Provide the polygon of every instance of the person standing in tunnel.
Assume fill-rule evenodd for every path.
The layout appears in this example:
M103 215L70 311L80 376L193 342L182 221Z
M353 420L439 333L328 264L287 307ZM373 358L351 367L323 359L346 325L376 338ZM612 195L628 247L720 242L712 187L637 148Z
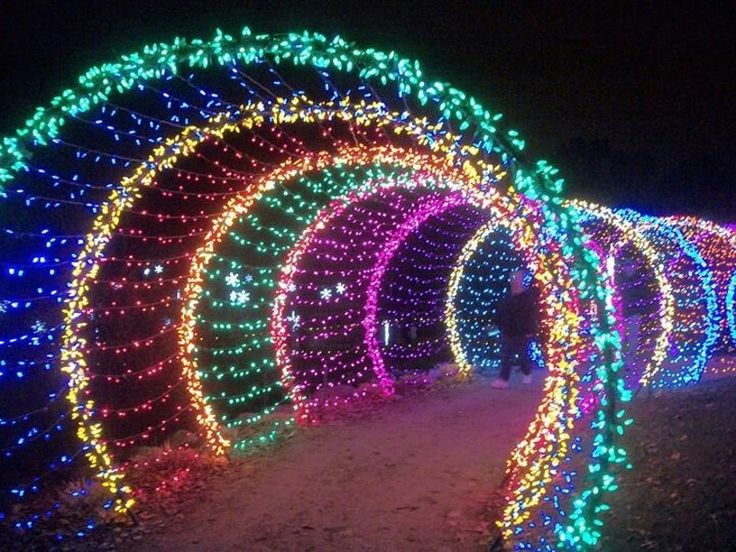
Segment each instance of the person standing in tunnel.
M510 274L510 288L508 294L499 303L494 317L494 321L500 332L501 354L501 368L499 376L492 384L492 389L508 389L512 365L517 361L521 368L524 384L530 384L532 380L531 373L532 361L529 355L529 348L532 339L537 332L539 316L538 296L535 290L526 285L524 271L515 271Z

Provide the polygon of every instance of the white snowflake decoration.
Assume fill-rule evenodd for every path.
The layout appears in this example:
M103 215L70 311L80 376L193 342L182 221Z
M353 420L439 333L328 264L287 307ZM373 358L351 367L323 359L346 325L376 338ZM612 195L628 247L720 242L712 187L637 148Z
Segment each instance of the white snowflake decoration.
M36 320L32 326L31 327L34 333L39 334L43 334L46 330L46 325L42 322L40 320Z
M237 305L242 305L246 303L250 300L250 294L245 291L232 291L230 294L230 301Z
M239 286L240 284L240 280L239 275L233 272L231 272L226 276L225 280L227 285L234 288Z
M332 297L332 293L331 289L327 288L325 288L320 291L320 295L323 300L328 300Z
M337 293L337 294L342 295L346 291L347 287L344 283L340 282L335 286L335 289Z
M294 311L293 310L287 318L287 320L291 323L292 327L293 328L297 328L300 324L300 316Z

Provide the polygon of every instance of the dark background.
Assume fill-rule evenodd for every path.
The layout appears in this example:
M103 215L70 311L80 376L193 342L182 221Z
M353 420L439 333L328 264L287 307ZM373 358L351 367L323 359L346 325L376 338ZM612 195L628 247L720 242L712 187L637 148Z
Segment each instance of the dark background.
M339 34L364 46L396 51L421 60L428 79L450 81L506 116L507 122L523 134L531 157L548 159L562 169L570 193L611 205L633 207L652 214L690 213L723 221L736 220L736 144L734 105L736 94L736 2L498 2L494 1L432 2L335 2L251 1L4 0L0 6L0 136L9 133L24 122L36 105L46 104L53 95L74 83L77 75L92 65L107 61L154 41L168 41L177 36L210 38L217 27L234 34L247 24L256 32L315 30L328 35Z

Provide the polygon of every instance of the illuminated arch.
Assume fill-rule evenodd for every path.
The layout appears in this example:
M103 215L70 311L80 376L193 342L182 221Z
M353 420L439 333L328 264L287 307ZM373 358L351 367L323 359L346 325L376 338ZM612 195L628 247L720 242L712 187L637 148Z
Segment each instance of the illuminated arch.
M651 383L652 379L659 371L667 356L671 333L673 328L675 309L675 301L672 288L665 273L662 259L647 237L640 232L635 225L608 208L579 201L570 202L583 213L615 228L624 235L625 239L631 243L643 254L655 276L658 290L661 296L658 306L658 318L660 329L655 341L655 348L651 360L647 360L646 365L637 383L645 386ZM612 250L616 250L617 244L607 244Z
M719 333L719 321L717 295L714 288L711 268L702 256L698 247L684 236L678 228L669 224L666 220L646 217L630 212L625 212L621 215L631 220L652 242L663 259L676 299L675 317L669 356L662 371L652 383L653 387L678 387L699 381L713 353Z

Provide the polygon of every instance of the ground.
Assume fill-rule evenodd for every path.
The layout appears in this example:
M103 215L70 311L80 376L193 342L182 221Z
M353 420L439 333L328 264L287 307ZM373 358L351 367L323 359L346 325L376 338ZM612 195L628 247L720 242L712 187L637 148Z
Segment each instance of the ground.
M668 391L652 397L642 396L636 398L629 409L636 421L624 441L635 468L622 476L621 487L611 500L612 512L607 521L602 550L620 552L635 550L672 551L726 551L736 549L736 414L736 378L730 377L704 381L689 389Z
M184 491L160 494L162 498L138 505L141 524L133 529L106 529L82 545L95 550L106 549L160 551L214 550L283 551L406 551L423 550L468 551L485 550L493 528L491 518L506 459L525 429L541 397L541 373L532 386L524 386L516 379L509 390L491 390L490 380L479 378L468 384L440 384L431 389L357 411L317 427L304 429L267 451L214 468L206 466L184 481ZM638 394L628 408L635 420L624 439L635 469L622 475L620 490L613 495L601 550L616 552L637 550L676 551L732 550L736 526L736 377L707 380L689 389Z
M479 380L474 383L440 388L378 406L372 411L299 432L280 448L236 465L200 494L199 499L183 508L183 515L141 542L144 550L366 550L465 550L477 548L493 522L482 517L490 491L502 481L505 460L525 430L541 397L541 384L499 391L490 389L490 380Z

